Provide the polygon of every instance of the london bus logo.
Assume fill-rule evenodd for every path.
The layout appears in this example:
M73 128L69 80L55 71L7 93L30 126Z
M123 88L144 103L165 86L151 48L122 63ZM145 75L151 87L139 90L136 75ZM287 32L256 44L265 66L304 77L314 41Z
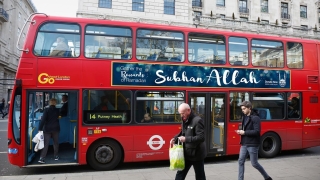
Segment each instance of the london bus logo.
M50 75L46 73L42 73L38 75L38 82L41 84L53 84L56 82L54 81L66 80L70 80L70 76L53 75Z
M171 86L178 87L176 86L185 87L212 87L249 88L279 88L290 89L290 84L291 72L288 70L281 70L238 68L215 67L201 66L166 65L162 64L152 64L130 63L125 63L113 62L112 77L112 85L117 86Z

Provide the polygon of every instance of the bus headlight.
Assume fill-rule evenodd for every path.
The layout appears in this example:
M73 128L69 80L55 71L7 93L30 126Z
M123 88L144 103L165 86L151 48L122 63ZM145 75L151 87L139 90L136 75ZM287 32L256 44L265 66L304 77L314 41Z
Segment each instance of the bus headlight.
M8 153L11 154L17 154L18 153L18 149L16 148L8 148Z

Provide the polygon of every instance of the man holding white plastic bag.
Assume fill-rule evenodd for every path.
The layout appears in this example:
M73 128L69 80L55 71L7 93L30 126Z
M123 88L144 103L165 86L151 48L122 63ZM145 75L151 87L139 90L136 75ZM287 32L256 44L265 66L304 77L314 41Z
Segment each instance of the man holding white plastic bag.
M204 159L207 153L206 151L205 136L205 132L204 121L200 117L195 115L191 110L189 105L183 102L179 107L178 111L182 119L182 127L180 133L175 136L170 142L171 146L172 145L179 141L183 143L185 164L185 168L182 170L178 170L176 175L175 180L184 180L191 166L193 166L195 172L196 180L206 180L204 169Z

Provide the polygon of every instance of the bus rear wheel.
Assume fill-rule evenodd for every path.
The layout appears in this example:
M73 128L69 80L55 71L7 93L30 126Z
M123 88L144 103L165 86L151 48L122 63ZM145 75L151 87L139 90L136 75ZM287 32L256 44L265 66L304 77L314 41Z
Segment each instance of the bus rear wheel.
M276 156L280 151L281 146L281 142L279 137L277 134L270 132L266 133L261 137L261 144L259 150L259 155L264 158L271 158Z
M99 140L91 145L87 153L87 161L90 166L94 169L97 170L109 170L113 169L121 162L123 155L122 150L119 144L113 140L107 139L101 139L103 140Z

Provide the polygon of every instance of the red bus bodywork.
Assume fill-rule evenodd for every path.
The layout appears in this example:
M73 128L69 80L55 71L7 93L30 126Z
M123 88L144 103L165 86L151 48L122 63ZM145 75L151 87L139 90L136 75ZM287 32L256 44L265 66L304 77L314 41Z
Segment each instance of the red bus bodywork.
M318 41L265 35L206 29L149 24L92 19L54 17L41 15L31 17L35 24L31 23L28 31L23 49L29 49L29 52L22 52L17 71L16 79L21 80L21 85L16 85L13 91L13 97L17 89L21 87L21 122L20 126L21 136L20 144L14 139L12 116L13 106L11 106L8 125L8 138L10 142L8 146L11 149L16 149L18 153L9 153L8 157L11 164L28 168L26 148L30 140L25 136L28 134L27 91L31 89L36 90L57 90L61 89L78 91L78 97L82 97L83 89L89 88L96 89L116 89L123 90L127 89L155 91L172 91L172 87L113 87L111 80L112 62L123 62L123 60L107 60L89 59L85 57L83 52L84 36L84 29L87 24L121 26L130 27L134 32L139 28L145 28L180 31L186 35L190 32L220 34L226 37L235 36L245 37L249 41L254 38L266 40L270 39L283 42L299 42L303 45L304 65L302 69L291 69L291 88L283 91L295 93L302 92L302 118L295 120L282 120L262 121L261 135L268 133L275 133L281 141L281 150L302 149L320 145L320 115L317 111L320 107L319 102L310 103L310 99L320 97L319 82L314 83L308 81L308 77L319 77L320 47ZM148 126L133 124L108 126L104 125L83 125L82 98L78 98L78 106L77 135L76 139L77 151L77 164L87 164L87 155L89 147L99 140L107 138L115 141L121 148L123 162L134 162L145 161L168 160L169 140L180 131L180 124L156 124ZM70 59L62 58L36 56L33 51L38 29L43 23L49 22L78 23L81 28L81 52L79 57ZM238 154L240 137L234 131L238 129L239 121L233 122L226 120L224 138L225 148L223 152L209 152L207 156L228 155ZM206 93L219 92L227 94L231 91L252 91L252 89L234 88L226 88L174 87L174 90L186 91L186 100L189 99L188 93ZM53 84L42 84L37 81L40 73L52 75L70 76L70 81L57 81ZM161 149L155 151L149 148L148 143L152 137L163 144ZM132 58L128 63L143 63L135 58L135 51L133 51ZM277 90L271 89L257 89L256 92L272 92ZM167 63L178 65L191 65L186 58L185 62L177 63ZM89 130L101 130L100 133L90 135ZM163 64L166 62L142 62L147 63ZM163 140L152 136L160 134ZM257 68L250 64L244 68ZM133 40L132 49L137 48ZM226 67L231 66L227 64L217 66ZM192 64L197 67L203 65ZM229 119L228 112L225 119ZM185 38L186 45L189 39ZM289 70L285 65L284 70ZM133 33L133 39L137 35Z

